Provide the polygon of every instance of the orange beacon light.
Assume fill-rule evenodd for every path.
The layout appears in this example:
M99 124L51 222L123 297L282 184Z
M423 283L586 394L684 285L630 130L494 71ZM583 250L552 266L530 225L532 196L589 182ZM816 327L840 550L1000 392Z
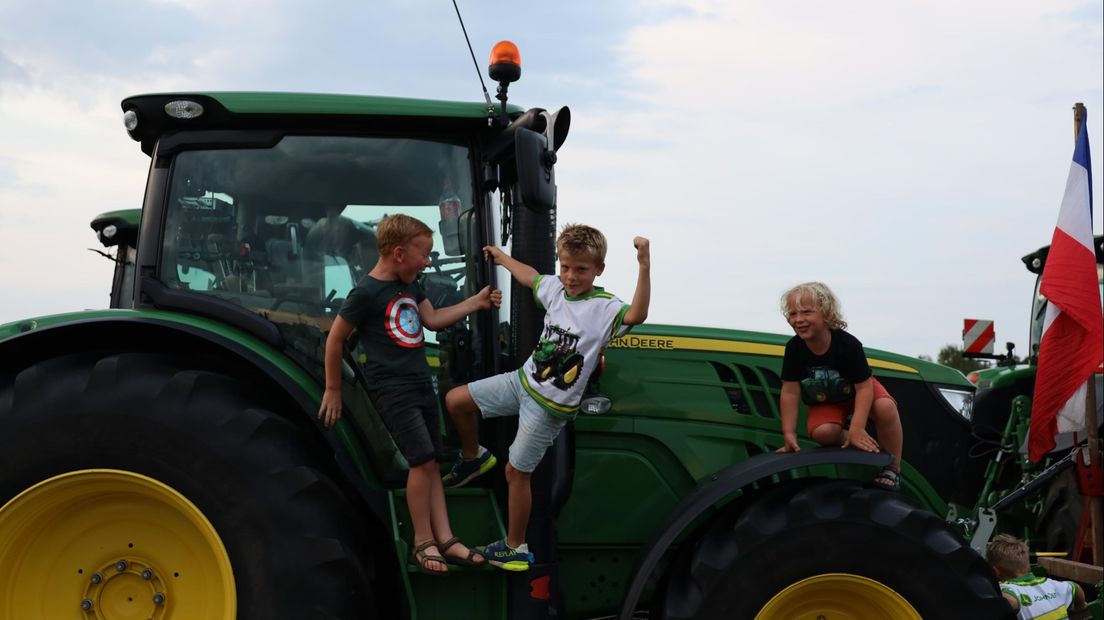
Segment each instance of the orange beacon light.
M509 83L519 80L521 73L521 59L519 50L513 42L506 40L498 42L493 48L490 57L490 65L488 71L490 78L500 83L504 82Z

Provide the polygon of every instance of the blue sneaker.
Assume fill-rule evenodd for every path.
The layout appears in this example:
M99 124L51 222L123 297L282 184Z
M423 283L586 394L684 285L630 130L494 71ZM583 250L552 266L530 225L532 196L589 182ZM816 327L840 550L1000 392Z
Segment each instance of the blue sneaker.
M458 457L450 472L442 477L443 487L448 488L459 488L491 470L497 462L496 457L484 447L480 446L476 457L469 460Z
M505 539L501 539L478 550L487 560L489 564L508 571L518 572L527 571L531 564L535 562L533 555L529 552L527 544L523 544L516 548L512 548L507 544Z

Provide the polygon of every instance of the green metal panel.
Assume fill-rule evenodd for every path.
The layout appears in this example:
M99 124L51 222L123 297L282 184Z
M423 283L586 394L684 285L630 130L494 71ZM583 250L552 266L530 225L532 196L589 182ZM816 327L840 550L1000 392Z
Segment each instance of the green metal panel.
M277 92L206 92L193 94L207 96L216 100L231 112L238 114L299 114L324 115L414 116L462 118L484 118L487 114L486 102L462 102L374 96ZM128 98L173 96L185 100L190 93L152 93ZM511 105L507 108L511 113L522 112L520 107ZM501 110L501 104L496 104L496 111Z
M102 213L93 218L93 223L98 221L119 219L130 225L138 225L141 214L141 209L121 209Z
M635 327L630 336L619 339L606 352L606 370L600 382L601 391L614 403L608 417L633 420L630 432L652 435L667 451L678 456L680 466L693 480L699 480L753 453L771 451L782 445L778 405L782 356L788 336L744 331L659 325ZM877 377L973 388L960 372L927 362L868 348L867 355ZM941 511L945 503L916 470L906 466L906 487L934 511ZM799 406L798 428L805 428L806 407Z
M576 423L576 453L575 477L571 494L558 519L560 545L638 545L643 543L681 498L694 488L694 482L677 456L658 438L633 434L594 432L589 429L591 419L579 419Z
M1010 367L997 367L977 370L972 373L978 377L977 386L978 390L989 389L996 389L1014 385L1024 382L1033 383L1037 367L1033 365L1018 365Z
M632 577L633 569L640 551L640 547L572 546L560 544L561 569L560 574L560 584L567 602L568 619L587 619L611 616L616 610Z
M750 331L654 324L646 324L634 327L630 334L611 343L610 350L625 349L734 353L778 358L779 366L784 350L784 346L791 336ZM941 365L877 349L865 347L868 360L876 375L909 378L921 378L928 382L968 386L970 385L961 372Z

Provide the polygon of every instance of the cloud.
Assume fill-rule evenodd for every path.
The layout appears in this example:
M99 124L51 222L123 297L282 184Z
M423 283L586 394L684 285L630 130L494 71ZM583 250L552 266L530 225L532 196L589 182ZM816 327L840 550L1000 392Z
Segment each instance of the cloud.
M637 278L630 240L635 233L652 237L654 293L651 321L786 331L776 309L778 293L793 282L817 278L833 284L857 333L867 344L908 353L929 353L956 339L963 315L995 318L1001 340L1025 337L1031 279L1018 257L1049 242L1072 150L1070 104L1086 101L1094 144L1103 144L1104 68L1099 1L880 2L865 0L813 3L790 0L625 0L534 3L489 0L460 3L482 74L493 42L511 38L522 48L523 79L511 87L511 101L526 107L571 105L574 124L557 166L561 221L585 221L605 231L612 245L602 284L628 298ZM100 211L140 205L148 161L121 129L119 99L140 92L188 90L263 90L341 92L459 100L482 99L470 57L450 4L433 1L283 3L264 1L170 0L130 3L115 0L0 2L0 213L9 227L0 248L0 274L13 298L42 299L41 311L55 311L65 298L45 298L42 282L110 282L109 265L84 250L95 242L87 222ZM0 306L0 322L36 313L29 304ZM41 258L33 270L24 267L27 255ZM98 295L74 306L103 305Z
M3 92L5 82L19 84L25 84L29 83L29 76L24 68L9 58L0 50L0 93Z
M151 61L149 50L182 45L204 29L193 15L179 7L167 4L116 0L94 0L86 2L69 2L62 0L40 0L33 3L0 3L0 23L4 23L4 44L34 77L55 84L76 73L91 79L100 76L125 74L135 77L143 77L168 70L179 71L187 62L187 57L178 57L176 64L169 66Z
M866 343L912 354L938 350L933 341L954 342L966 314L996 317L1001 339L1026 336L1025 316L1032 279L1017 258L1049 241L1072 147L1068 106L1079 99L1100 111L1103 70L1099 45L1066 36L1078 27L1069 3L881 3L703 2L677 3L687 10L673 18L634 27L619 48L637 99L627 110L614 100L580 111L559 164L561 220L587 219L615 237L642 234L654 237L655 300L652 315L658 321L786 331L775 310L777 294L791 283L815 278L828 281L839 293ZM613 249L605 277L614 291L631 291L635 279L631 263L615 267ZM687 286L709 299L683 319ZM1100 122L1096 124L1092 141L1100 143Z
M14 162L11 158L0 156L0 189L10 187L14 187L18 181L18 176L15 170Z
M1068 13L1069 17L1081 23L1086 29L1099 32L1104 28L1104 6L1098 1L1087 1L1073 7Z

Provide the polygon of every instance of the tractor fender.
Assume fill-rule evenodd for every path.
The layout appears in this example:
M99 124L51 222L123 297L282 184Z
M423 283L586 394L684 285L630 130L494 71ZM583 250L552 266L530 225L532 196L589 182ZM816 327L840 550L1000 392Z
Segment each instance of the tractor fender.
M330 432L325 432L315 417L320 397L317 381L272 345L254 336L206 319L162 311L106 310L61 315L20 322L20 332L0 341L0 371L18 370L61 352L109 348L128 349L138 347L153 349L178 350L191 353L201 349L214 353L248 375L271 384L293 409L301 410L333 452L341 474L375 513L386 523L388 512L386 497L373 483L374 475L365 458L365 450L354 432L340 423Z
M618 620L630 620L648 581L661 559L681 532L705 512L725 498L752 483L795 469L821 465L853 465L883 467L892 462L892 455L837 448L813 448L794 453L780 453L772 452L756 455L726 468L714 474L694 491L683 498L642 548L619 611Z
M208 320L162 311L107 310L64 315L22 322L20 332L0 342L0 359L7 359L6 368L13 364L28 365L61 352L90 348L133 348L136 341L143 348L168 348L186 343L202 346L231 355L233 360L257 369L286 392L289 399L308 412L319 400L309 393L305 380L315 383L299 368L288 361L280 363L275 360L282 355L272 342Z

